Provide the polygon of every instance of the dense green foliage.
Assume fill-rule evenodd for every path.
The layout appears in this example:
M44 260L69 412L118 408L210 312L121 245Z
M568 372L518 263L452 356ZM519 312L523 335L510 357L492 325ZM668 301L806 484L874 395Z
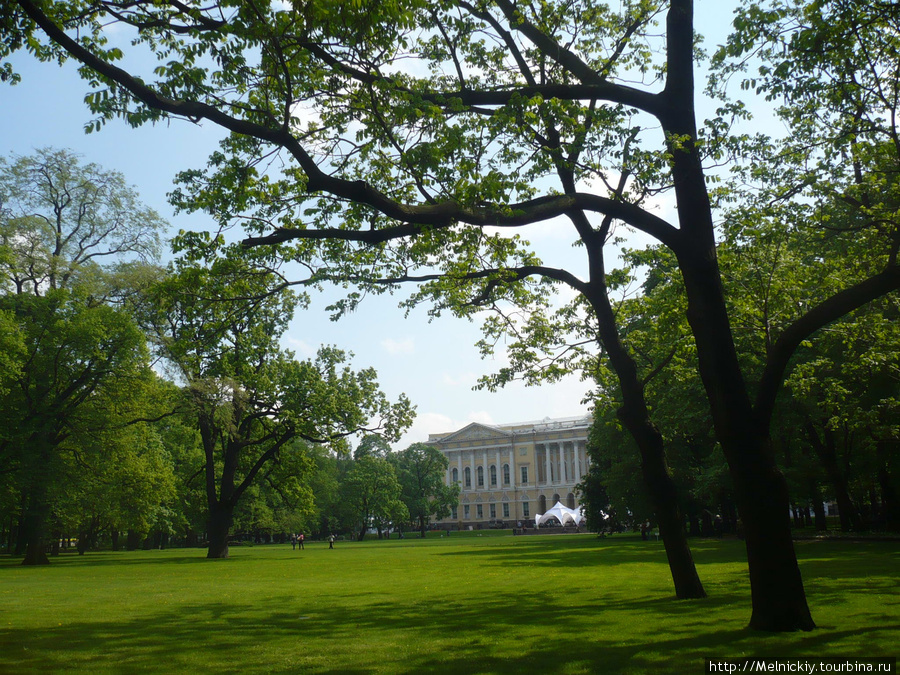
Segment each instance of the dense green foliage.
M315 359L300 361L278 343L301 298L279 285L279 279L242 264L205 266L188 252L165 270L152 265L164 223L141 203L119 175L80 162L68 151L41 150L34 155L0 162L0 456L0 526L7 549L25 554L25 564L47 563L47 549L57 553L62 540L76 540L80 553L102 544L118 548L120 533L127 532L127 547L164 545L170 537L183 542L210 541L210 555L225 555L233 523L244 533L279 536L308 527L315 509L311 487L317 467L312 445L326 445L331 453L345 451L343 439L359 432L380 432L393 441L411 421L412 409L404 396L392 405L380 391L373 369L351 370L341 349L323 346ZM172 374L179 385L164 380L149 367L151 351Z
M416 523L422 538L426 533L426 528L431 517L442 519L450 516L451 508L457 506L460 492L459 484L446 485L449 459L435 447L420 443L416 443L401 451L388 456L395 467L401 487L401 499L407 508L411 521Z

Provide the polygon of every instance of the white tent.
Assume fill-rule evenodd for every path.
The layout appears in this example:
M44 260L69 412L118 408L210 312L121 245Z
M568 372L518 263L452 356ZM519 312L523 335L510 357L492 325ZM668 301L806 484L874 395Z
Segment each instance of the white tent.
M542 514L535 516L535 526L538 527L555 517L564 527L568 522L574 525L579 525L584 521L583 508L571 509L565 506L561 502L557 502L553 507Z

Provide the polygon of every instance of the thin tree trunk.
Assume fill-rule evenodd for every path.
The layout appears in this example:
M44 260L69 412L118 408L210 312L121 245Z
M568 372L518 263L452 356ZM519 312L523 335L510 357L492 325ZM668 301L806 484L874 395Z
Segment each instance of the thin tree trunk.
M891 477L886 467L883 466L878 469L878 477L883 506L882 511L884 515L885 528L890 531L900 531L900 496L891 479Z
M816 455L821 463L832 487L838 507L842 532L856 531L860 529L859 513L853 502L849 492L847 476L839 467L834 434L826 429L824 435L824 440L820 437L812 422L808 420L805 425L806 434Z
M598 318L600 339L608 354L610 363L617 375L623 395L623 405L616 413L636 442L640 454L642 472L659 526L660 535L664 544L677 598L682 599L705 598L706 594L694 563L683 524L684 519L677 497L677 490L666 462L663 436L650 419L642 385L638 377L635 363L626 350L616 329L614 312L608 298L601 254L592 259L592 280L598 287L598 291L591 294L589 298Z

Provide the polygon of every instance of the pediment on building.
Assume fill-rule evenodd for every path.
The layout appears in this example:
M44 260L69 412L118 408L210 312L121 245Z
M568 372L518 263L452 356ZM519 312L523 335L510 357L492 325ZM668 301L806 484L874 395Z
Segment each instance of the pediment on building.
M461 500L462 502L462 503L466 504L470 503L470 500L468 495L464 495Z
M482 441L495 439L499 441L505 441L511 438L512 433L493 426L476 423L472 423L458 431L451 434L440 439L440 443L467 441Z

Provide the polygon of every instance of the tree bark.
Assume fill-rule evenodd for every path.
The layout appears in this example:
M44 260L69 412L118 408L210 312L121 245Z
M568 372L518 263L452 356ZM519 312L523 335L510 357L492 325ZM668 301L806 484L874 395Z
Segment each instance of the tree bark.
M229 547L228 542L233 521L233 508L227 504L216 503L210 506L210 511L208 519L208 550L207 559L229 558Z
M750 627L757 630L776 631L812 630L815 626L808 607L792 541L787 482L773 462L758 462L751 459L755 453L752 446L741 454L749 460L736 463L738 468L732 475L740 502L745 534L751 585L752 611ZM761 500L758 495L767 495Z
M22 565L28 566L49 564L49 559L46 553L46 528L50 510L48 489L46 483L39 474L32 478L31 485L23 502L22 526L20 532L20 538L24 546L24 557Z
M26 566L39 565L46 565L50 562L45 550L45 539L44 535L46 504L40 504L40 497L33 495L29 502L29 508L23 516L22 539L24 543L24 558L22 564Z
M809 630L815 627L808 607L791 537L788 486L777 466L769 434L769 418L758 418L751 403L735 346L717 260L714 222L701 159L695 142L698 137L694 104L693 0L672 0L667 17L667 77L664 91L665 107L659 117L668 139L680 229L674 251L678 260L688 302L687 318L695 339L701 379L707 394L716 434L725 454L734 485L738 510L743 520L750 575L752 604L751 628L773 631Z
M598 319L600 340L607 352L611 366L616 373L622 391L623 403L617 414L636 442L641 458L642 475L647 486L664 544L677 598L682 599L706 598L706 594L694 563L683 524L684 519L677 499L677 490L666 463L663 437L650 419L642 385L638 377L636 365L624 346L616 328L614 313L608 297L601 251L592 255L591 279L596 291L587 294Z

